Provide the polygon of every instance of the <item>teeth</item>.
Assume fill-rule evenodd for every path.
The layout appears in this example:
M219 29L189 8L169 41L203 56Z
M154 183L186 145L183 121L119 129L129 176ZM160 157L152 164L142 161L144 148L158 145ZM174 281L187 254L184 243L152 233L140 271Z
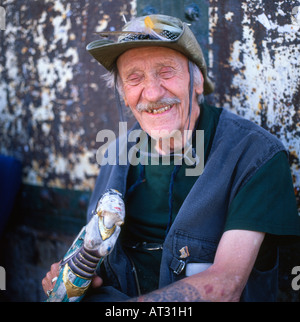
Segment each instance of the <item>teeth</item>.
M168 106L166 106L159 109L150 110L146 111L149 113L156 114L160 114L172 108L171 107L170 105Z

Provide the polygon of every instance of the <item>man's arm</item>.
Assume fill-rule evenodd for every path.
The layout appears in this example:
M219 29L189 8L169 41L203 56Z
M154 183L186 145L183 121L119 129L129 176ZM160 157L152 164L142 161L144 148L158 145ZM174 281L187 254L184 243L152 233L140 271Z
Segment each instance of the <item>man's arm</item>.
M203 301L239 301L241 295L254 264L265 234L258 232L242 230L232 230L224 233L220 241L216 254L214 264L205 271L183 279L168 286L132 300L133 301L143 302L168 301L173 302L180 301L194 302Z

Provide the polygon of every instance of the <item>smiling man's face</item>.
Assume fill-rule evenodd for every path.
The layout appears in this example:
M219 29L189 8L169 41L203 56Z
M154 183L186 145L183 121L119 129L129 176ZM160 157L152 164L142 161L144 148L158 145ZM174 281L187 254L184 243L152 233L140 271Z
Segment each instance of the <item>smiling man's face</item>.
M129 50L120 56L117 62L118 71L122 82L125 104L129 106L140 125L143 130L153 137L150 133L161 131L161 138L171 135L172 131L178 130L182 133L188 129L189 111L189 88L190 78L188 66L188 59L180 53L171 49L162 47L144 47ZM199 106L197 102L196 94L202 94L203 90L203 84L194 86L190 129L193 129L200 112Z

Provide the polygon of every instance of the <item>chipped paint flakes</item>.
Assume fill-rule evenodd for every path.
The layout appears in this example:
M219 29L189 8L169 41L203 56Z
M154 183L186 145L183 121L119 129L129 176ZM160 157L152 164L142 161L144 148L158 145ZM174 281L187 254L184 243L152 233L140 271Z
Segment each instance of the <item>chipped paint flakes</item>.
M80 90L74 82L74 78L80 64L78 43L75 43L77 27L77 20L74 16L75 25L72 25L72 10L78 10L77 5L63 1L47 1L41 2L29 1L25 4L21 4L14 1L4 1L7 8L7 27L4 33L2 51L0 59L0 131L5 134L1 141L0 148L1 153L13 155L21 159L24 165L23 176L24 183L35 185L43 185L47 184L63 188L75 186L79 189L92 188L92 179L88 178L86 184L82 170L78 176L74 173L68 174L73 169L78 169L75 163L84 160L85 172L94 179L97 172L94 165L95 161L90 158L89 149L83 141L84 125L79 122L82 117L82 112L79 106L80 98ZM75 155L73 163L69 161L69 155ZM40 6L39 10L33 10L34 6ZM78 13L82 18L82 13L79 9Z
M54 10L59 13L61 14L59 15L58 15L52 19L52 23L54 28L54 41L50 45L55 46L60 40L64 48L67 44L69 40L68 32L72 30L72 27L71 22L69 17L71 13L70 8L70 3L67 3L65 8L63 5L60 1L55 1L54 4Z
M212 47L214 42L214 37L215 29L217 26L219 17L218 12L218 8L216 7L209 7L209 31L208 42L210 47ZM214 63L214 54L212 50L209 50L208 53L208 64L209 68L208 72L210 77L212 77L211 70L213 69Z
M234 15L234 13L232 12L227 12L225 15L225 19L228 21L232 21L232 19Z
M267 123L270 128L276 122L276 118L279 116L276 110L280 102L288 100L292 101L293 96L297 88L300 77L300 71L297 67L297 58L300 46L292 45L289 47L279 47L271 56L266 42L262 42L262 47L263 51L260 59L257 55L257 51L253 37L253 33L250 28L244 28L244 36L247 35L247 42L236 41L233 46L233 50L231 55L230 64L235 72L235 75L233 79L232 86L238 89L246 98L243 104L243 109L246 117L257 118L254 112L262 100L267 112ZM286 117L295 110L295 106L288 106L286 112ZM243 72L239 71L244 67ZM242 107L237 106L238 110ZM242 56L242 62L240 59Z
M286 33L293 34L297 33L300 29L300 27L299 25L291 24L279 25L275 23L264 14L266 13L262 13L256 17L257 21L258 21L268 30L277 30L278 33Z
M232 26L228 16L221 20L220 14L216 19L215 14L222 9L222 3L211 8L210 12L214 14L210 20L213 29L210 44L216 45L214 37L217 32L220 41L217 45L225 48L229 46L229 56L212 58L226 68L226 73L233 75L228 90L224 91L220 104L253 121L262 126L277 136L290 152L290 159L296 195L299 203L300 199L300 104L299 98L300 92L300 65L299 61L300 47L300 25L293 23L291 12L293 1L288 6L285 1L277 2L267 8L261 0L252 1L243 0L241 6L235 9L241 16L242 22L241 26ZM236 37L228 46L228 38L225 33L222 39L222 30L230 33L230 28L237 28ZM223 38L225 43L222 43Z
M130 11L131 16L136 16L137 12L137 0L131 0L130 3L131 8Z
M97 26L95 30L98 34L99 33L105 30L107 27L110 20L110 16L109 15L105 15L102 17L104 18L99 21Z

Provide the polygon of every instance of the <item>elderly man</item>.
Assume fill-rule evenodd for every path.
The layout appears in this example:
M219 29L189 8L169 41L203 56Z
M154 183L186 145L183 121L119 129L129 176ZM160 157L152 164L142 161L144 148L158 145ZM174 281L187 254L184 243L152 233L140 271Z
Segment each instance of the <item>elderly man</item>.
M213 85L208 76L202 52L197 41L188 26L176 18L160 15L137 18L126 24L117 42L102 40L91 43L86 49L111 73L110 80L115 87L119 110L123 109L121 99L131 111L138 122L134 129L140 128L147 133L146 140L151 152L136 151L150 161L137 164L106 164L101 168L91 200L88 212L89 216L95 208L99 198L108 188L117 189L124 197L126 212L125 223L113 252L106 258L98 273L100 277L95 278L94 285L100 286L87 296L86 300L114 301L131 299L141 301L269 301L276 299L278 259L277 245L284 235L300 236L300 224L286 151L277 139L260 127L223 109L207 105L202 96L213 92ZM57 274L57 265L54 265L43 282L45 291L52 287L51 279ZM204 169L196 175L187 175L187 171L195 168L203 157ZM184 148L192 146L194 164L185 161ZM198 149L196 131L204 131L204 149ZM169 156L169 165L162 162L165 155ZM153 155L157 156L155 164L151 163ZM178 154L183 162L178 162Z

